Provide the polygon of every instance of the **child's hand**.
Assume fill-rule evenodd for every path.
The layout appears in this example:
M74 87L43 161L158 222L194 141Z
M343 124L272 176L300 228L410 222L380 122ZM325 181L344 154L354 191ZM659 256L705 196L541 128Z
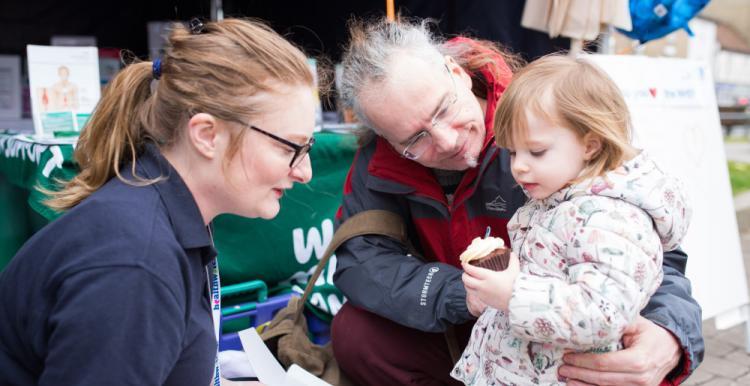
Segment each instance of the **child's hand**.
M468 296L475 296L487 305L507 312L510 298L515 280L519 273L519 263L517 255L512 252L510 254L509 265L506 270L498 272L464 263L462 265L465 272L462 277Z
M471 315L477 318L483 313L487 306L488 305L484 303L479 299L474 291L468 291L467 289L467 294L466 298L468 311L469 311Z

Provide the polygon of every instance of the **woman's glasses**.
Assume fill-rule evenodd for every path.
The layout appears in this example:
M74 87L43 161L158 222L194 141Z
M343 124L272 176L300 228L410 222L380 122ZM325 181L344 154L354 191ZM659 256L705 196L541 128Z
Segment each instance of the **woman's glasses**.
M315 142L315 138L311 137L307 143L303 145L300 145L284 139L264 130L252 125L248 125L248 127L277 141L293 149L294 150L294 154L290 162L289 167L294 168L298 166L309 152L311 148Z

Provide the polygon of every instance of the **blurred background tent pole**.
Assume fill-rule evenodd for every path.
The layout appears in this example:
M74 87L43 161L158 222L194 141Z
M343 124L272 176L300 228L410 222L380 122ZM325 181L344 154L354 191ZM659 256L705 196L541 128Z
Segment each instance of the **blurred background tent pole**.
M598 53L607 55L611 55L615 54L615 26L609 25L605 28L603 28L600 37L600 44L598 48Z
M395 20L395 13L394 0L386 0L386 14L387 18L389 21L394 22Z
M224 15L223 12L223 7L222 0L211 0L210 5L210 12L211 20L214 21L219 21L223 20Z

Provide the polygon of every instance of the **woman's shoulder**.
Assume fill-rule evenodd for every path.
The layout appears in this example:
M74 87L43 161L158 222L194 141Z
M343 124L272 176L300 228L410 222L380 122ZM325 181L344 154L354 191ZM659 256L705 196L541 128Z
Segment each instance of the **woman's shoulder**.
M124 190L132 195L127 199L120 194L107 193L107 188L102 188L60 217L45 226L27 241L12 260L18 260L19 273L33 267L51 283L60 283L78 273L94 269L104 272L133 269L147 271L153 274L157 271L172 272L179 276L181 260L185 253L171 231L169 220L157 197L147 192L150 187L133 187ZM161 277L161 281L173 281Z
M165 208L153 186L135 186L113 179L62 216L45 227L43 231L58 235L65 242L85 248L94 247L99 255L93 259L111 260L113 264L122 263L121 258L133 263L133 256L148 256L150 250L167 247L169 239L175 239L170 233L170 224ZM160 241L155 243L155 239Z
M98 190L85 199L78 205L69 211L78 215L75 217L80 221L106 227L133 227L140 228L165 211L160 210L161 204L159 195L153 185L138 186L113 178Z

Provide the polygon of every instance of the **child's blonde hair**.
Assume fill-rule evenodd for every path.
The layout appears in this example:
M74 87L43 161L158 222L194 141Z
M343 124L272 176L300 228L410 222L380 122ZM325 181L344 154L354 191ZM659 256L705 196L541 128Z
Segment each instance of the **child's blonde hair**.
M630 143L630 115L624 100L618 88L609 76L591 62L583 58L573 58L558 54L554 54L536 60L515 74L509 86L503 94L495 114L494 125L495 140L498 146L513 148L513 143L524 139L528 131L527 113L535 114L547 121L572 130L581 138L588 134L598 137L601 142L601 148L589 161L578 179L599 176L608 171L616 168L636 152Z

